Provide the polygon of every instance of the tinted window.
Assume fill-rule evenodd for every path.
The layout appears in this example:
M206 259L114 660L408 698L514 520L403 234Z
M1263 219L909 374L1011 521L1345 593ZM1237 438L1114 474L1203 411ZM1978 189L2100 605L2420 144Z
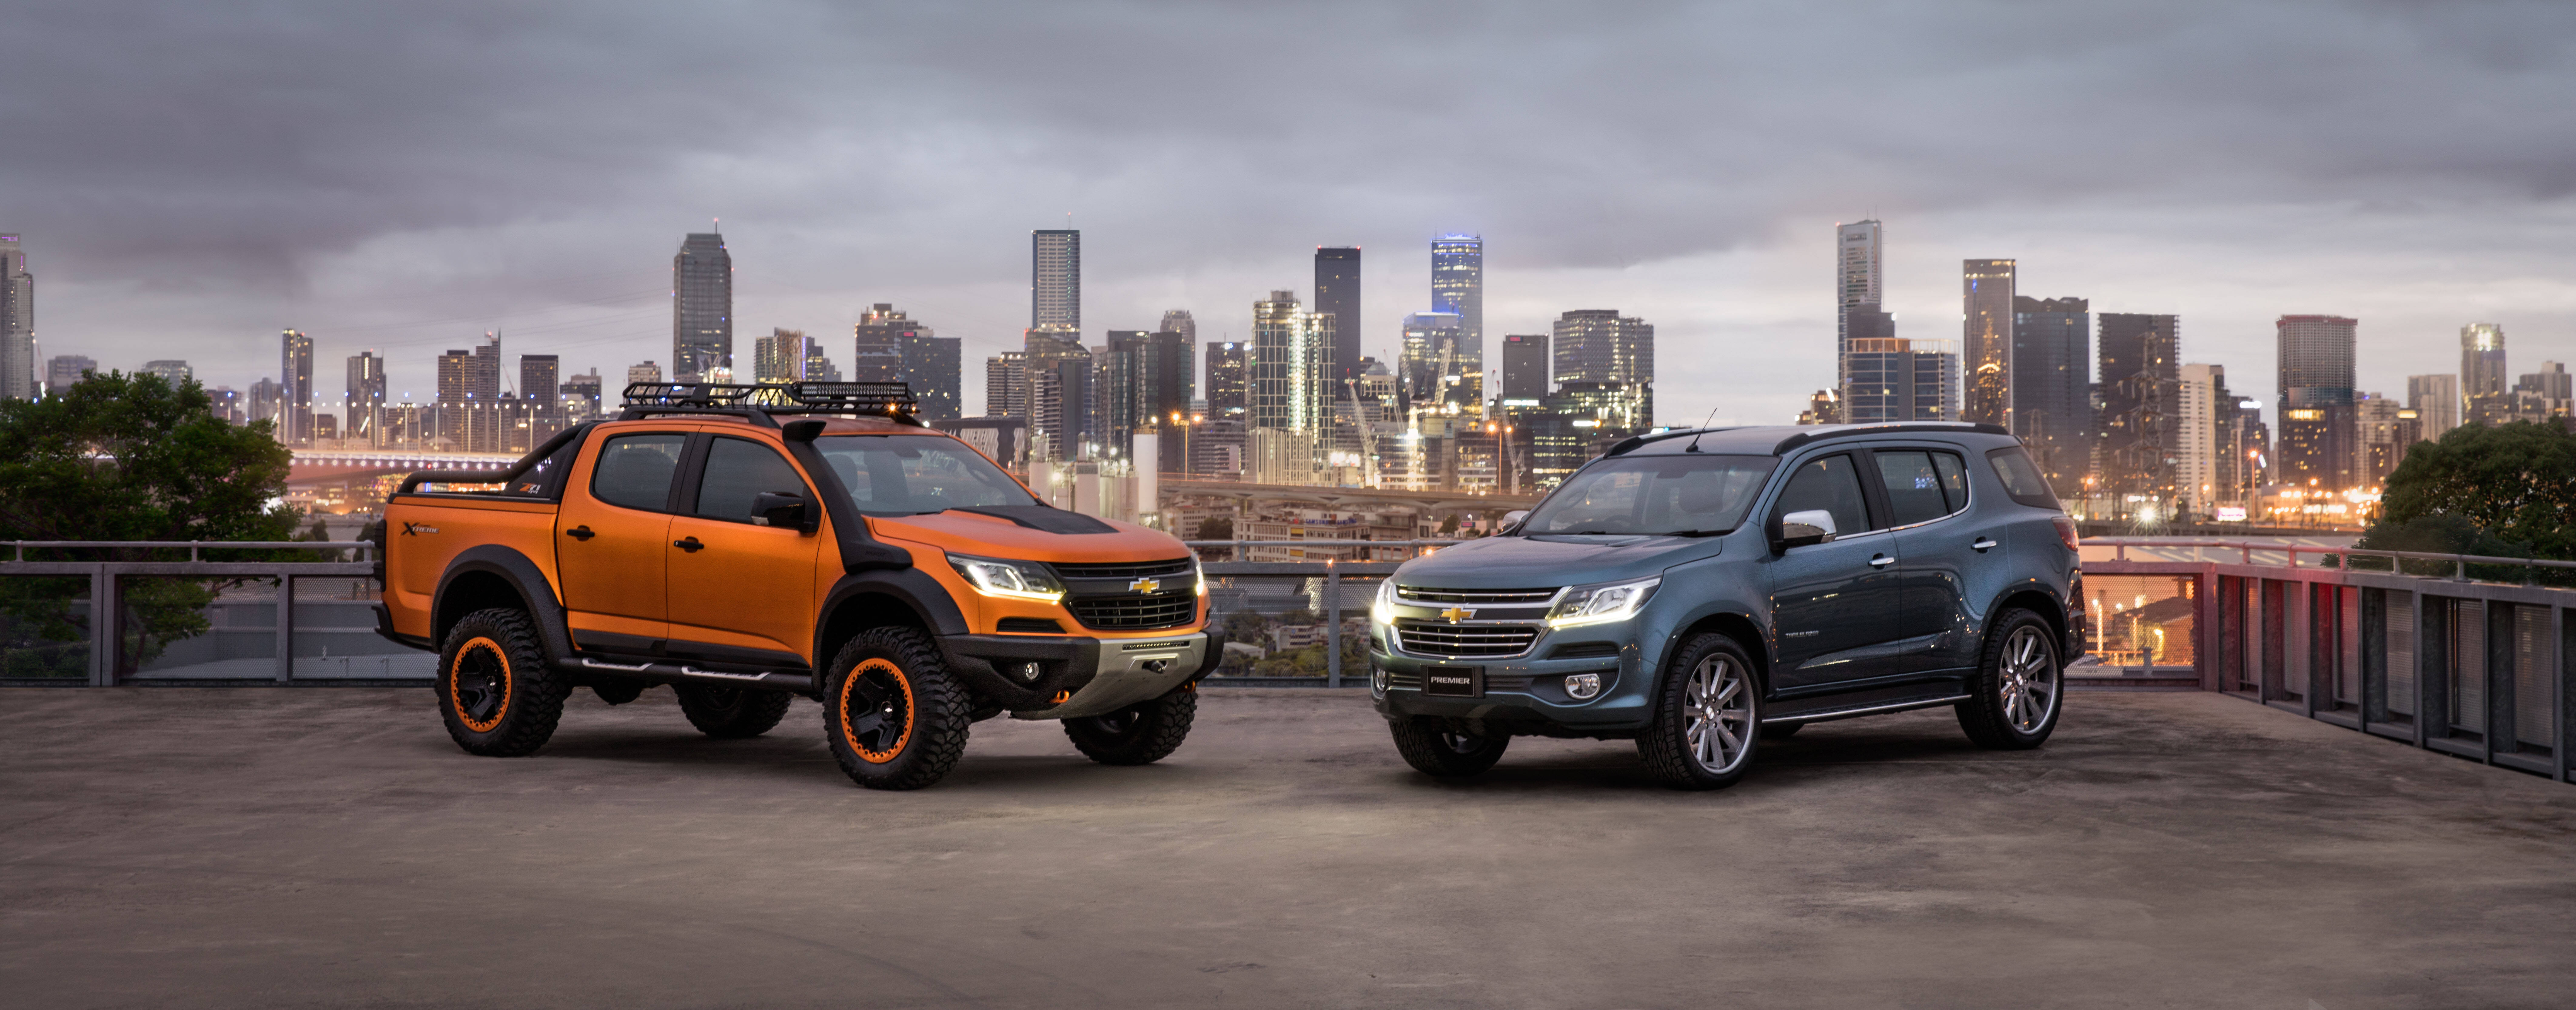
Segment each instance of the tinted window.
M1813 460L1801 466L1782 493L1778 509L1782 516L1801 511L1822 510L1832 514L1838 534L1850 534L1871 529L1856 468L1850 456L1837 454Z
M1875 450L1873 455L1891 506L1893 525L1900 526L1929 521L1947 515L1950 511L1930 452L1919 450Z
M742 439L717 438L712 441L699 488L695 514L705 517L748 522L754 517L753 503L758 493L769 492L805 497L805 483L784 458L765 446Z
M1991 450L1987 455L1991 465L2011 498L2018 503L2029 506L2058 510L2062 508L2043 476L2021 447Z
M970 506L1023 506L1039 504L1024 488L975 450L953 438L931 435L829 436L817 439L814 444L862 512L877 514L918 514Z
M1729 532L1740 524L1777 461L1769 456L1657 455L1608 459L1584 468L1534 510L1522 529L1527 533L1643 535L1706 534Z
M655 433L617 436L603 444L594 472L592 495L605 503L630 508L660 511L667 508L669 492L687 437L681 433Z
M1937 451L1931 454L1941 483L1949 509L1954 512L1964 509L1968 502L1968 492L1963 461L1957 454Z

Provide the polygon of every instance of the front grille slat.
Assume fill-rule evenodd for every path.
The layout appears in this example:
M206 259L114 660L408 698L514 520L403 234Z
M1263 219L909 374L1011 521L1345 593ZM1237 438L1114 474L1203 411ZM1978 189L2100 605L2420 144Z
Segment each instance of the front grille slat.
M1539 628L1526 625L1454 625L1412 621L1397 621L1396 630L1403 651L1411 654L1463 658L1497 658L1515 656L1527 651L1538 636Z
M1554 588L1532 589L1451 589L1398 585L1397 598L1404 602L1434 604L1493 605L1523 605L1548 603L1560 591Z
M1097 630L1149 630L1187 625L1196 617L1197 599L1194 589L1149 594L1091 595L1069 597L1064 605L1083 626Z
M1062 577L1082 579L1097 578L1115 578L1124 579L1189 575L1194 568L1190 558L1173 559L1139 562L1082 563L1057 563L1053 566Z

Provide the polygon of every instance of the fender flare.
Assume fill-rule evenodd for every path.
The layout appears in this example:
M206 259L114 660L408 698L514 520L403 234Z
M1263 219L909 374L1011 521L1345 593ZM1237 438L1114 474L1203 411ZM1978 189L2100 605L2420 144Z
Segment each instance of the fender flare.
M1725 616L1741 619L1756 629L1760 640L1753 644L1757 659L1762 665L1761 673L1766 691L1770 688L1778 663L1771 623L1762 616L1762 608L1738 601L1719 600L1700 603L1676 620L1664 635L1662 645L1645 670L1660 678L1663 664L1670 659L1688 630L1713 617Z
M473 573L496 574L517 593L536 626L549 659L569 658L573 653L566 617L553 592L552 584L535 563L513 548L485 543L459 553L442 573L432 599L432 650L439 648L436 640L445 620L463 616L445 614L450 584L460 576ZM531 587L544 587L541 592Z
M966 634L969 628L961 610L938 580L916 568L871 568L847 575L835 582L816 611L813 646L818 680L833 658L824 651L824 638L831 626L830 618L850 597L866 594L880 594L902 601L923 626L934 636Z

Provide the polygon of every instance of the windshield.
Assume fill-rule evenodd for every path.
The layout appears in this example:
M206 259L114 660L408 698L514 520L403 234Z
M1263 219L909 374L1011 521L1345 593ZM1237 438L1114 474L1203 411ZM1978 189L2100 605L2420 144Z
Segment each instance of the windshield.
M1706 455L1657 455L1603 460L1578 472L1535 510L1522 527L1523 534L1710 535L1728 532L1738 527L1777 461L1773 457Z
M848 491L859 511L869 514L920 514L972 506L1025 506L1038 504L1024 488L970 446L948 437L927 435L829 436L816 439L814 445Z

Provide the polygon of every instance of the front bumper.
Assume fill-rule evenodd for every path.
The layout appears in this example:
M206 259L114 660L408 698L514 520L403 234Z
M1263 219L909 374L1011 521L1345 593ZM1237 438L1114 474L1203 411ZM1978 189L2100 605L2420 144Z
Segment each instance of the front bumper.
M1006 635L949 635L937 639L949 669L982 697L1012 711L1018 719L1052 719L1104 714L1151 699L1212 672L1222 652L1223 633L1204 631L1137 639ZM1024 675L1029 664L1039 667L1034 679Z
M1611 632L1590 628L1575 632L1544 632L1525 655L1502 659L1456 659L1408 654L1390 647L1388 627L1371 627L1371 691L1377 712L1390 720L1426 716L1518 725L1528 732L1582 735L1632 730L1645 724L1649 708L1641 650L1630 627ZM1472 697L1428 694L1424 689L1426 671L1435 667L1481 667L1482 694ZM1562 645L1607 641L1617 647L1616 654L1543 659ZM1565 677L1584 673L1599 674L1602 690L1590 700L1578 700L1566 692Z

